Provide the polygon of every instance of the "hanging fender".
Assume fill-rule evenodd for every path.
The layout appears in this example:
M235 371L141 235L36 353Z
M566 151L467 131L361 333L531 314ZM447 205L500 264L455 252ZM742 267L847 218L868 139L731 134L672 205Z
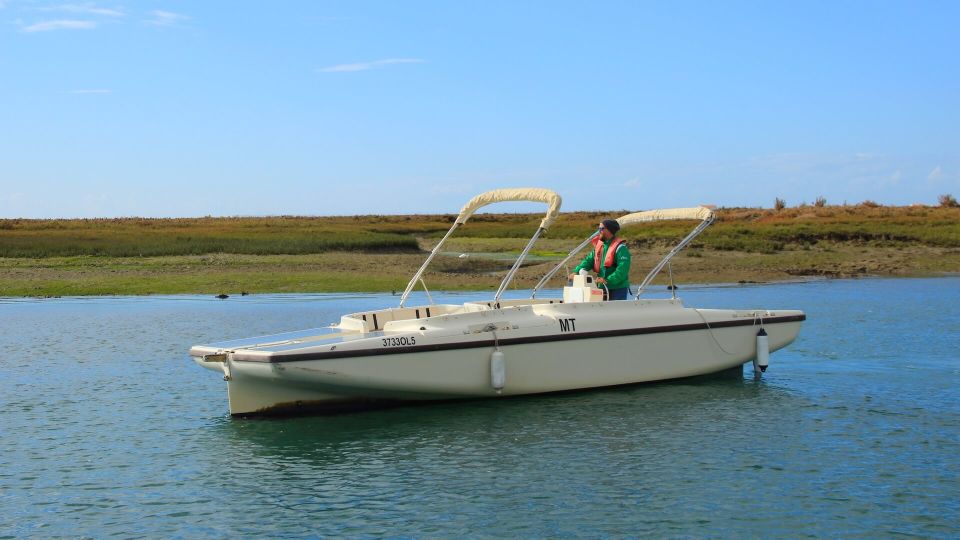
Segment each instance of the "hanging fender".
M492 352L490 359L490 367L491 385L495 391L500 394L505 385L505 362L504 353L498 348Z
M755 375L765 372L769 364L769 343L768 336L764 328L761 328L756 336L756 355L754 361L754 369Z

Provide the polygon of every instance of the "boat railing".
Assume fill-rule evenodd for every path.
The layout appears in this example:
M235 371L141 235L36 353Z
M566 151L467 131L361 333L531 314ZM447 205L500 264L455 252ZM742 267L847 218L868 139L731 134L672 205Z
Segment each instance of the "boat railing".
M484 311L492 309L499 309L522 306L552 304L559 304L563 303L562 299L538 299L524 298L522 299L512 299L506 300L502 299L498 301L482 301L466 302L464 305L464 311L469 312Z

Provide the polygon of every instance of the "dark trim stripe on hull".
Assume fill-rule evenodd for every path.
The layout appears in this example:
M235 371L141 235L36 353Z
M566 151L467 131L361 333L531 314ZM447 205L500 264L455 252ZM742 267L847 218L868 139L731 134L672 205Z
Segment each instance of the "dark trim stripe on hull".
M240 351L233 353L230 358L235 361L282 363L355 357L404 354L462 349L494 347L494 339L489 340L415 346L406 346L359 350L329 351L269 356L257 354L251 354ZM709 324L703 323L609 330L590 332L566 333L497 340L501 346L621 336L690 331L696 330L757 325L757 319L750 319L723 321ZM806 318L804 314L778 317L764 318L763 325L797 322L803 322Z

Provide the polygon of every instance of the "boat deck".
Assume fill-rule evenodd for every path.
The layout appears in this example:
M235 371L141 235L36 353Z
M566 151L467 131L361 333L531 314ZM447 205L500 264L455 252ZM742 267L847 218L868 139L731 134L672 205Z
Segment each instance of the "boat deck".
M247 350L278 352L298 349L306 346L327 345L332 345L348 341L382 335L382 331L369 332L364 334L351 332L344 333L339 327L322 327L317 328L218 342L210 344L193 346L190 350L190 355L194 357L201 357L207 355L221 354L228 351Z

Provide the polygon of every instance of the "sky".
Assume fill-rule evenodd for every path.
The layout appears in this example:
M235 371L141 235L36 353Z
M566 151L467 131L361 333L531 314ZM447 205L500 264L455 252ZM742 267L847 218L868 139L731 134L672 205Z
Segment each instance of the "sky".
M936 204L939 194L960 194L960 2L888 1L719 2L415 1L73 1L0 0L0 218L153 217L454 213L474 194L500 187L547 187L564 196L563 210L637 210L698 205L772 207L777 197L791 206L824 197L830 205L871 200L887 205ZM494 211L535 210L510 202Z

